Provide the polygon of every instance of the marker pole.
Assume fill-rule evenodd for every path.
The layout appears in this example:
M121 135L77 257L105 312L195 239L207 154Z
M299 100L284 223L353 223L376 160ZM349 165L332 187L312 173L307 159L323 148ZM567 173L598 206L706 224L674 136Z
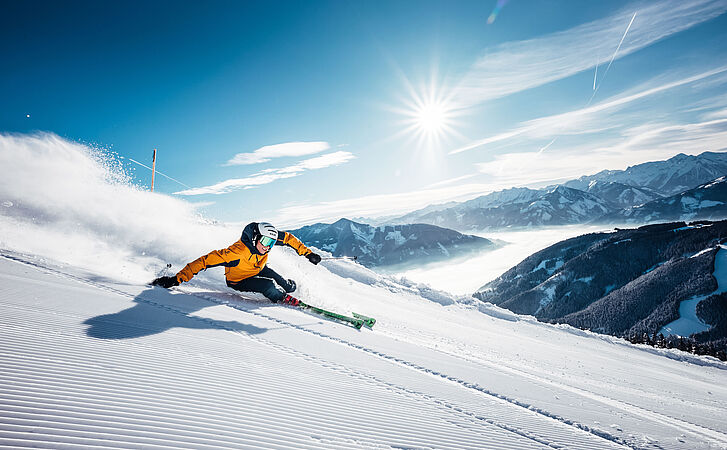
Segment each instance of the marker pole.
M152 174L151 187L151 192L155 191L154 190L155 169L156 159L157 149L155 148L153 152Z

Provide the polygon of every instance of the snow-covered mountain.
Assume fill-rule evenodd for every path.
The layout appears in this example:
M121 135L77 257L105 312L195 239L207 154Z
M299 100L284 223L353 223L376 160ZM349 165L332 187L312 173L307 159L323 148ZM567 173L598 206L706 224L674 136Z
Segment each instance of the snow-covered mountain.
M678 194L614 212L598 220L603 223L646 223L653 222L701 220L717 220L727 218L727 177L724 176L697 187Z
M727 447L727 363L674 350L647 347L565 326L555 326L465 297L457 297L400 279L380 275L349 261L324 261L316 267L288 248L274 248L269 263L281 273L299 281L295 295L315 305L343 313L354 311L378 318L375 328L359 330L307 312L232 291L224 284L222 267L202 271L191 281L169 291L145 284L171 263L174 270L212 248L222 248L239 238L239 227L200 220L192 204L128 185L107 156L53 136L0 136L0 445L10 447L73 448L373 448L604 449L703 449Z
M660 194L648 188L632 186L621 183L601 181L592 181L584 191L594 195L605 201L613 208L618 209L627 208L646 203L663 197Z
M445 216L460 216L465 214L472 210L480 209L495 208L507 204L529 202L542 195L542 191L525 188L511 188L481 196L471 200L459 203L457 202L451 202L435 205L431 205L427 207L390 220L389 223L399 224L420 223L430 223L440 217L443 223Z
M418 215L415 220L458 230L482 230L511 227L562 225L588 222L594 217L599 217L613 210L605 201L596 196L586 192L561 186L557 186L549 190L513 189L492 194L444 210Z
M695 309L699 302L714 296L723 297L724 302L714 301L703 305L702 317L712 321L706 324L695 318L695 325L686 336L693 333L698 342L716 344L727 350L727 236L727 221L694 223L689 226L683 222L647 226L608 233L593 233L564 241L532 255L497 279L478 290L475 297L521 314L531 314L541 319L620 336L651 334L661 331L683 316L683 302L693 301Z
M332 224L319 223L290 231L308 244L331 253L335 256L357 256L360 263L368 267L407 263L415 260L418 264L436 261L478 251L496 248L492 241L480 237L462 234L456 231L426 224L372 226L345 219L341 219Z
M463 231L513 227L526 227L596 222L604 214L624 214L619 212L691 189L727 174L727 153L706 152L696 156L678 155L668 160L640 164L621 171L608 170L540 190L514 188L492 193L464 202L432 205L396 218L389 218L388 223L427 223Z
M648 189L664 196L670 196L693 188L727 174L727 152L705 152L696 156L679 154L667 160L650 162L632 166L624 170L605 170L594 175L584 176L564 184L569 187L587 191L592 182L609 182Z

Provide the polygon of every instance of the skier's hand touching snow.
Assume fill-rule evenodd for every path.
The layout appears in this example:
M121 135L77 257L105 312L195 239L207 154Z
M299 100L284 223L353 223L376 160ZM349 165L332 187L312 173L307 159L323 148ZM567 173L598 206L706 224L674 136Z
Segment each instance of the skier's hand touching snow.
M317 265L321 260L321 258L318 254L311 252L306 255L306 257L312 264Z
M155 286L160 286L167 289L180 284L176 276L162 276L162 277L155 279L151 284Z

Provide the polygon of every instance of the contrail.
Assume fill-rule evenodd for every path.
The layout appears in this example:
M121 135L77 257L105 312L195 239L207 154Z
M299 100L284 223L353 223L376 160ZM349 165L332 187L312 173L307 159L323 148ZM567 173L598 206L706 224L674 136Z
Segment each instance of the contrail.
M605 78L608 71L616 57L633 23L637 13L635 11L618 45L615 51L610 60L608 65L601 78L600 82L596 83L597 76L598 70L598 60L597 62L594 75L593 92L586 106L589 106L591 103L602 83ZM556 136L550 143L543 147L539 150L538 154L541 154L553 144L557 140L558 136Z
M168 179L177 183L189 189L193 189L191 187L175 179L164 174L157 170L155 172L163 176ZM141 166L150 170L154 170L152 168L145 165L131 158L125 158Z
M627 34L630 29L637 14L637 12L634 12L634 13L629 24L622 37L618 45L616 50L613 55L607 67L606 72L607 72L614 60Z
M556 136L556 137L552 139L552 141L545 146L541 148L538 152L538 154L541 154L547 149L557 140L558 136Z
M617 55L623 42L631 27L637 14L635 11L615 51L601 79L594 91L594 96L596 91L600 88L600 84L604 81L606 75Z

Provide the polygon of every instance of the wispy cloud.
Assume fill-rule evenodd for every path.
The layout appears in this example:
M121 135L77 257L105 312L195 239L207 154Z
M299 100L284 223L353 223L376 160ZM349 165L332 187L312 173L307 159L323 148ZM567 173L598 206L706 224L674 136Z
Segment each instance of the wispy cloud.
M302 161L299 163L285 168L277 169L266 169L259 173L266 174L296 174L308 170L314 170L332 166L340 165L349 161L355 157L352 153L344 151L338 151Z
M669 36L716 17L727 11L727 2L719 0L664 0L664 1L638 3L625 8L606 18L539 38L500 45L476 61L458 86L457 99L462 105L474 105L552 82L589 69L608 60L594 60L592 55L617 55L613 52L619 44L618 59L631 54ZM627 23L629 27L628 37L620 43Z
M433 183L427 186L427 188L434 188L452 184L474 177L478 175L477 173L473 173L475 174L470 174L449 179Z
M480 182L471 174L436 183L421 190L402 193L374 195L326 202L288 205L275 211L274 223L279 223L291 228L316 222L331 222L343 217L378 217L404 214L432 204L466 200L494 191L515 187L539 187L599 172L605 169L616 170L645 162L667 159L679 153L698 154L707 150L716 151L727 151L727 118L714 120L677 124L649 124L623 130L620 136L586 145L580 144L567 147L560 145L557 152L539 151L512 153L497 155L493 161L476 165L480 179L486 179L485 183ZM454 183L470 178L472 183L458 184Z
M216 195L228 193L240 189L248 189L271 183L278 180L297 176L306 171L320 169L343 164L355 158L351 152L339 151L299 162L298 164L282 168L272 169L267 169L247 177L227 180L213 185L189 189L177 192L174 194L189 196L195 195L212 194Z
M524 122L514 129L476 142L455 152L490 144L509 145L516 144L519 149L529 148L533 150L494 155L487 151L487 156L494 159L475 165L493 184L520 186L554 183L607 169L624 169L628 166L649 161L666 159L679 153L698 154L707 151L725 151L727 147L727 116L721 115L725 100L713 101L712 93L723 92L727 65L688 76L675 79L657 84L653 80L638 88L598 104L565 113ZM668 94L669 98L680 98L680 105L677 111L665 111L658 94Z
M723 151L727 149L727 118L709 121L678 124L652 124L635 127L624 131L621 137L588 145L581 144L561 149L557 152L545 153L539 151L512 153L497 155L493 161L477 164L478 170L489 178L491 183L498 185L523 186L534 186L563 181L584 175L593 174L605 169L624 169L629 166L649 161L666 159L680 153L697 154L707 151Z
M723 151L727 149L727 116L713 120L676 124L653 124L649 126L643 126L625 133L630 138L614 148L616 150L622 149L628 151L647 149L658 149L671 153L679 152L690 153L700 153L704 151Z
M556 154L544 154L539 151L512 153L497 155L493 161L477 164L478 170L487 176L495 184L506 186L535 186L565 181L584 175L596 173L606 168L615 169L625 169L630 157L641 162L646 155L625 155L621 152L604 152L574 150L561 151ZM662 159L663 153L653 153L653 159Z
M450 200L464 200L490 192L502 187L484 184L471 183L434 189L427 189L411 192L375 195L326 202L291 205L285 206L276 210L276 216L271 219L272 222L287 228L292 228L317 222L329 222L337 220L343 217L377 217L402 214L436 203L441 199Z
M267 162L274 158L287 157L296 157L309 155L328 150L330 147L329 143L320 141L314 142L293 142L264 146L250 153L241 153L237 154L225 164L228 165L249 165Z
M723 109L709 112L709 113L704 114L704 118L707 119L727 118L727 108Z
M491 144L518 138L542 139L556 137L563 134L584 134L602 130L603 126L593 129L596 125L605 123L603 113L611 114L632 103L663 92L703 80L713 76L727 72L727 66L723 66L642 90L636 92L606 100L600 103L568 112L527 121L515 128L502 133L477 140L449 152L451 155Z

